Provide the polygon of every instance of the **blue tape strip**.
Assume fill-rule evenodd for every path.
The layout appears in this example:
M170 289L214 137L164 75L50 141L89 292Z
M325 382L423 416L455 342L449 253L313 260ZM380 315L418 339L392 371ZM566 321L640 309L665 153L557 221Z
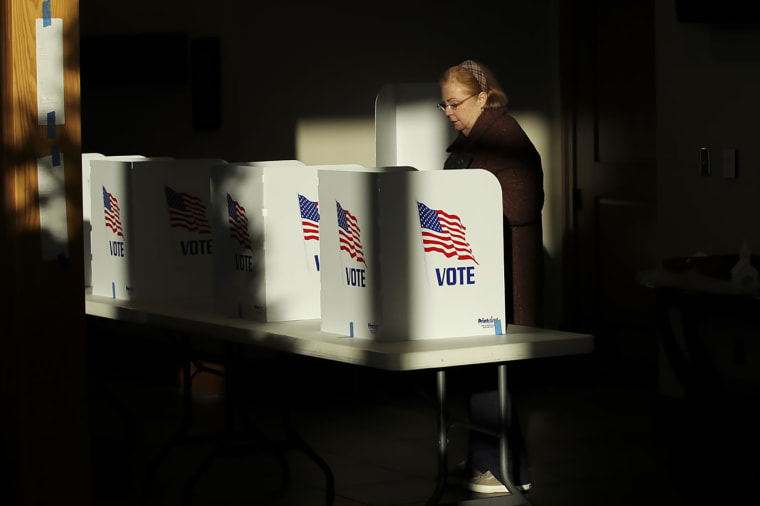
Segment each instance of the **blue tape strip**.
M51 139L55 138L56 122L56 118L55 111L47 112L47 139Z
M60 149L58 145L52 145L51 148L51 152L52 164L55 168L56 167L61 165L61 162Z
M52 22L51 21L51 4L50 0L48 0L43 2L42 8L43 14L43 26L46 27L51 26Z
M502 323L500 319L495 319L494 322L495 334L500 335L504 334L503 333L502 327Z
M350 322L350 333L349 335L350 337L354 337L354 323L352 322Z
M112 282L112 297L113 299L117 298L115 296L115 282Z

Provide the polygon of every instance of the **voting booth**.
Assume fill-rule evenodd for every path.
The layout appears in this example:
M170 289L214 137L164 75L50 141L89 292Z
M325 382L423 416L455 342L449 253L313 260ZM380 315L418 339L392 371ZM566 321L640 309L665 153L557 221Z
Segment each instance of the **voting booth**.
M360 170L360 165L308 166L294 159L280 161L236 163L215 169L212 176L212 197L214 209L214 239L215 301L218 312L228 316L263 321L283 321L303 319L318 319L320 315L320 223L321 209L318 199L318 171L325 166L338 170Z
M321 288L321 330L330 332L384 341L501 334L506 331L501 187L492 173L478 169L423 171L387 168L360 172L320 171L319 190L321 223L320 234L322 257Z
M84 266L85 287L92 287L92 269L91 265L92 261L91 242L91 194L90 175L91 171L90 162L93 160L109 160L134 161L145 160L146 156L138 155L109 156L99 153L82 153L82 196L83 230Z
M441 101L440 85L436 83L402 83L385 85L378 92L375 103L375 126L376 166L411 166L421 171L428 170L441 170L447 157L446 149L456 137L457 132L445 115L435 105Z
M92 234L92 294L127 300L211 298L213 291L213 246L210 216L210 186L211 168L225 163L218 159L192 159L124 160L92 159L90 177Z

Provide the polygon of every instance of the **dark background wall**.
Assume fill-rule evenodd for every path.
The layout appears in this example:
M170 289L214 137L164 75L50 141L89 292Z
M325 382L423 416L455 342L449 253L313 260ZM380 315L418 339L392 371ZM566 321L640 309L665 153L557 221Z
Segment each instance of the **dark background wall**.
M294 132L297 119L312 117L374 116L374 99L382 84L405 82L435 82L443 69L467 58L478 59L493 67L512 97L516 110L548 110L547 98L556 93L556 26L553 1L520 2L487 0L467 7L458 2L417 3L394 0L369 7L350 2L285 2L255 3L238 0L222 0L212 3L196 1L130 2L116 9L92 0L80 1L83 50L94 47L103 57L82 63L83 151L138 152L147 155L222 156L228 159L275 159L295 156ZM190 78L201 65L201 78L209 79L209 60L193 55L192 48L210 37L219 41L220 113L219 129L193 129L192 106L205 101L203 96L193 100L193 87L205 85ZM121 51L106 50L114 35L139 35L134 51L144 55L120 65ZM152 67L161 56L176 79L151 79L149 67L142 75L132 75L128 65ZM176 34L185 37L187 48L169 41L150 49L149 35ZM96 82L103 66L120 68L123 73L108 82ZM209 88L206 101L216 101Z
M656 2L657 78L657 134L659 242L663 256L689 255L699 252L710 254L737 253L744 240L754 253L760 253L760 231L756 218L760 212L760 151L757 123L760 112L760 99L756 91L760 82L760 25L757 7L738 2L703 2L690 2L702 6L688 22L679 22L676 10L670 2ZM730 179L723 176L722 153L724 148L735 148L737 152L737 178ZM700 175L697 152L701 146L711 150L712 172L707 178Z

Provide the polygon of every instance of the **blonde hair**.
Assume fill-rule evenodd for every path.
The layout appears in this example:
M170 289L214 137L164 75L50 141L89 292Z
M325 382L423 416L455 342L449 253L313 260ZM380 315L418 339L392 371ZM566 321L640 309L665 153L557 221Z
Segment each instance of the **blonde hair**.
M508 102L508 98L492 71L485 66L472 60L466 60L458 65L448 68L441 76L439 81L441 85L451 83L455 83L460 85L473 95L483 92L487 93L487 98L484 108L494 108L506 106Z

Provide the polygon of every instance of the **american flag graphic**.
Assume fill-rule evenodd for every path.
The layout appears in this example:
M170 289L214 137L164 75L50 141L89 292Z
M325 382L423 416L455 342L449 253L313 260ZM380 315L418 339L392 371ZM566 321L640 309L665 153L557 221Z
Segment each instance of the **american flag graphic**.
M459 260L472 260L477 264L470 246L466 239L465 233L466 229L458 216L439 210L432 210L422 203L417 201L424 251L428 252L438 252L449 258L455 257Z
M103 197L104 205L105 223L106 227L111 229L117 236L123 236L123 231L120 218L120 209L116 197L109 193L103 185Z
M318 210L318 202L311 201L302 195L298 194L299 205L303 231L304 236L304 240L319 240L319 224L320 216Z
M248 249L252 249L248 228L248 220L244 208L227 193L227 200L230 234L232 238L238 241L241 246Z
M192 232L198 232L202 234L207 234L211 233L211 229L210 224L206 216L205 207L201 199L183 192L179 193L167 186L166 185L165 190L169 215L170 226L175 227L184 228Z
M355 258L357 262L365 263L364 254L362 249L360 231L357 218L348 211L343 209L339 202L336 201L339 232L339 237L340 249L349 253L351 258Z

